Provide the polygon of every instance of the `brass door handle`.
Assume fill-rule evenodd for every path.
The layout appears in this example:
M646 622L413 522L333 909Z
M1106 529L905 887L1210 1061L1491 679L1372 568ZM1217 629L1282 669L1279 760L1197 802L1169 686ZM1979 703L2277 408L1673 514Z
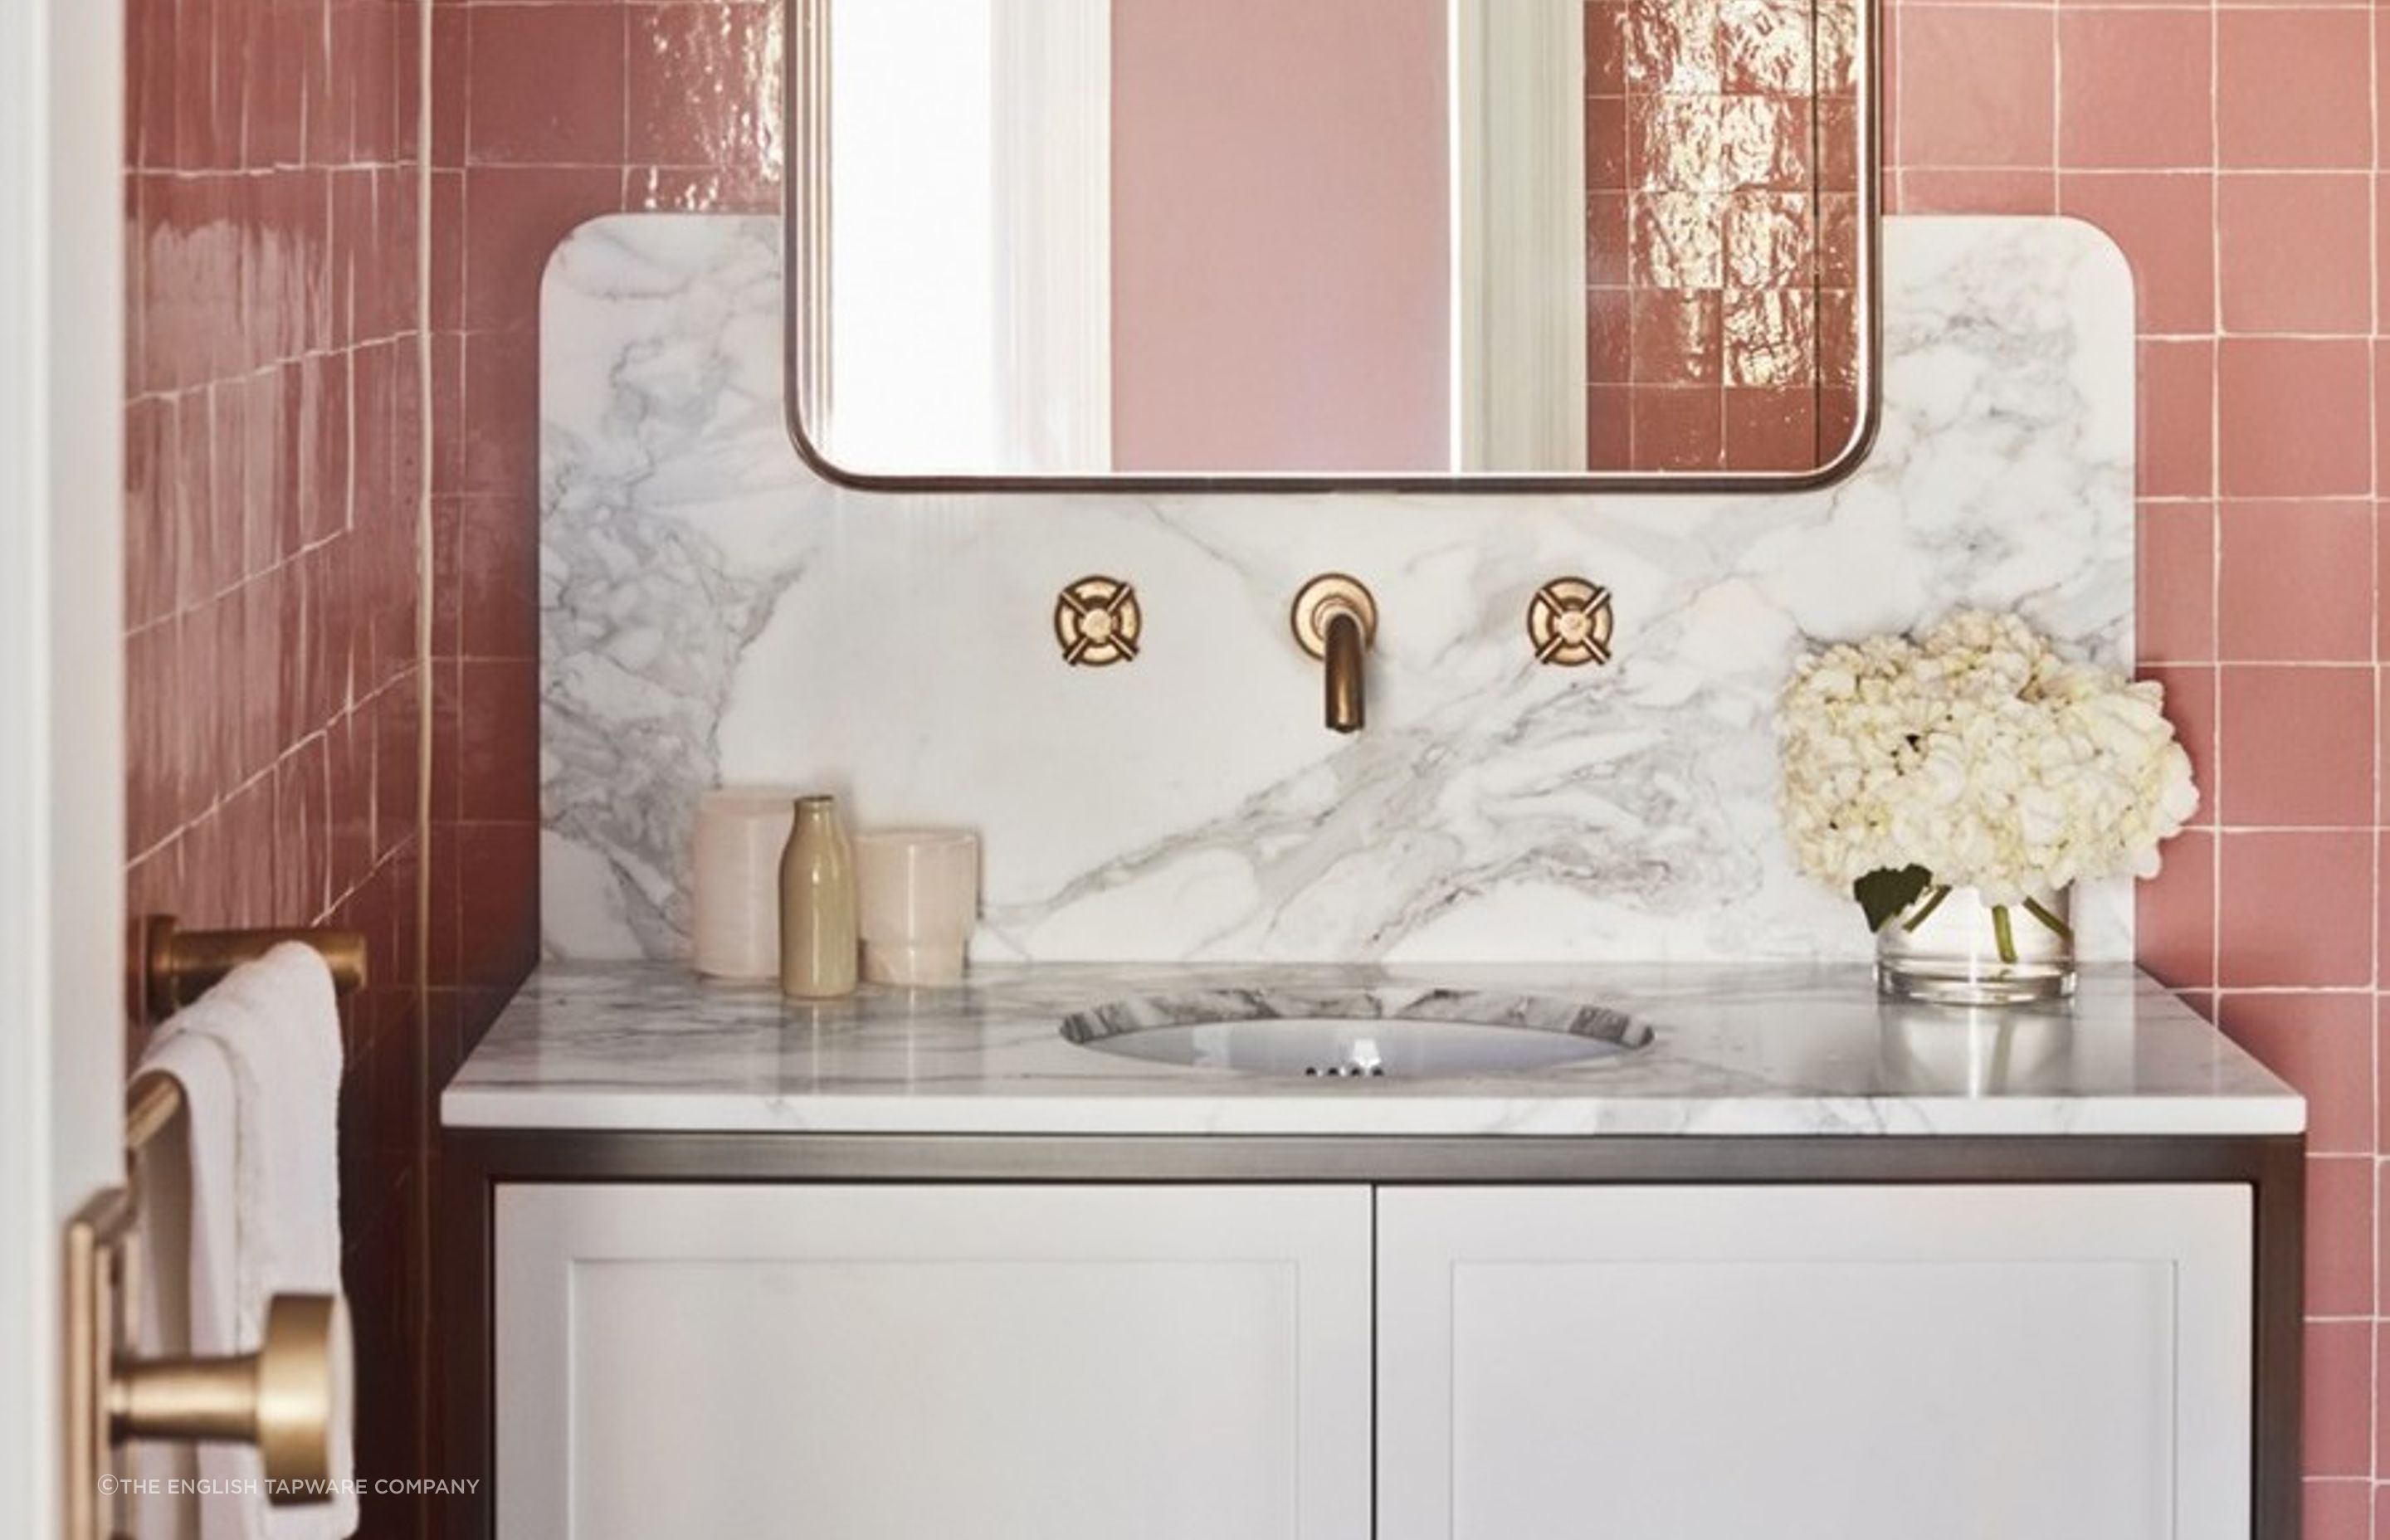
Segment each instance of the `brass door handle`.
M332 1477L333 1431L347 1424L352 1395L350 1325L343 1302L330 1295L278 1295L270 1302L261 1347L253 1354L220 1358L177 1358L143 1361L118 1356L110 1375L106 1405L109 1441L225 1442L254 1444L258 1448L270 1501L278 1506L326 1500L319 1487Z

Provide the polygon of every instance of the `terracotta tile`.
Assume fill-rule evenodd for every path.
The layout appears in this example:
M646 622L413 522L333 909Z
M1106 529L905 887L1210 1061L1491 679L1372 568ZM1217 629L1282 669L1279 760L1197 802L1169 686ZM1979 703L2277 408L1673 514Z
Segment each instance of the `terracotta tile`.
M2124 251L2133 266L2139 328L2143 335L2201 333L2214 330L2216 307L2214 242L2202 237L2215 224L2214 178L2204 174L2127 172L2085 173L2069 171L2059 177L2059 212L2100 226Z
M2215 485L2214 413L2216 401L2217 345L2211 341L2143 341L2138 350L2139 403L2138 475L2143 495L2204 498L2213 495Z
M534 661L539 657L539 566L537 502L532 496L466 498L459 511L459 532L464 604L459 631L460 657Z
M780 178L777 168L740 166L705 169L628 167L622 176L620 199L622 209L647 212L777 213L780 207Z
M2220 738L2222 786L2219 817L2229 827L2353 827L2371 823L2373 812L2374 680L2371 667L2294 667L2228 664L2221 672Z
M466 260L464 324L469 330L530 330L535 326L540 281L555 247L573 227L593 217L616 212L622 201L621 172L610 167L544 167L477 166L465 173L465 203L469 233Z
M2301 1540L2373 1540L2372 1483L2362 1480L2319 1480L2304 1482Z
M666 166L778 168L781 152L781 9L777 6L648 5L628 9L628 159L631 163ZM1623 145L1622 133L1604 142Z
M2217 178L2220 312L2225 330L2242 333L2364 334L2371 326L2374 282L2372 264L2372 177L2361 174L2285 174L2238 173Z
M2058 160L2069 168L2205 168L2212 160L2212 64L2209 15L2200 10L2068 10L2060 12L2058 44L2062 72L2066 80L2097 83L2094 89L2066 91L2060 112Z
M2052 12L1960 5L1917 6L1902 16L1899 35L1899 149L1904 167L2047 167L2054 164L2056 50Z
M2217 811L2217 699L2218 671L2209 666L2145 664L2136 672L2139 678L2158 683L2164 689L2164 712L2191 758L2201 801L2192 821L2196 824L2214 824Z
M549 5L476 7L469 12L468 160L474 164L620 166L624 155L625 12L610 7Z
M1898 212L1912 214L1942 213L2044 215L2058 212L2058 179L2053 172L2037 171L1920 168L1902 170L1897 176L1902 197Z
M2311 1154L2372 1157L2375 1142L2374 1110L2374 1005L2368 993L2234 993L2223 996L2220 1025L2229 1035L2301 1092L2308 1100L2308 1147ZM2368 1313L2362 1303L2357 1310L2332 1313ZM2366 1200L2371 1201L2370 1172Z
M2221 440L2218 460L2220 489L2229 497L2365 494L2371 491L2371 358L2368 344L2360 340L2228 338L2219 346L2217 391Z
M2371 982L2373 840L2370 835L2340 832L2227 830L2218 841L2218 879L2220 884L2219 983L2228 988L2361 986Z
M2244 169L2325 167L2368 170L2371 164L2371 20L2365 9L2279 8L2219 9L2216 14L2217 141L2222 166Z
M462 451L465 485L478 491L520 497L535 492L538 469L537 418L538 340L535 334L516 332L475 332L467 337L465 359L466 430Z
M2365 1321L2312 1321L2306 1326L2305 1350L2304 1469L2309 1476L2355 1476L2370 1474L2373 1451L2371 1397L2375 1367L2372 1322Z
M2376 1231L2377 1207L2375 1160L2370 1145L2356 1155L2310 1158L2306 1164L2307 1211L2306 1310L2310 1315L2369 1315L2375 1312ZM2363 1092L2370 1098L2372 1087L2368 1084Z
M536 661L467 660L459 669L458 805L460 818L467 821L536 823L539 817L539 680Z
M2217 656L2217 516L2211 505L2199 502L2141 504L2137 518L2137 639L2139 658L2150 662L2206 661Z
M2221 511L2220 656L2242 661L2364 661L2373 657L2375 559L2373 507L2370 501L2308 502L2227 503Z
M2205 830L2191 829L2166 843L2162 851L2163 867L2157 878L2136 886L2138 962L2173 989L2197 989L2213 985L2215 974L2215 837Z
M457 977L475 986L508 988L519 983L538 959L538 828L526 824L465 824L458 826L458 911L459 954Z

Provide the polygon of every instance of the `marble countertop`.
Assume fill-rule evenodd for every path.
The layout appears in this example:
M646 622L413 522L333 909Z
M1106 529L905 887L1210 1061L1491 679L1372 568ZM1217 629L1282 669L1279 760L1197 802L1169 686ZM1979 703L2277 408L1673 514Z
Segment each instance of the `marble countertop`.
M553 964L534 974L443 1093L443 1122L453 1128L774 1133L1501 1136L2095 1136L2296 1134L2306 1126L2304 1099L2154 982L2120 966L2088 969L2072 1007L1974 1013L1879 1002L1867 969L1846 965L1376 967L1045 965L981 969L957 991L872 990L820 1007L785 1004L773 988L709 983L671 964ZM1061 1018L1112 1002L1207 990L1408 987L1413 984L1522 994L1622 1010L1652 1029L1650 1046L1599 1060L1526 1073L1442 1079L1319 1080L1253 1076L1131 1060L1064 1041Z

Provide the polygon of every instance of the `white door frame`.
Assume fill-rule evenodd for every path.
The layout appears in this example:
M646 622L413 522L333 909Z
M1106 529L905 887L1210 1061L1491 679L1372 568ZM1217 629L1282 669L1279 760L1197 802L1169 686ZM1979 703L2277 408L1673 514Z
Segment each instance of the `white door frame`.
M122 1069L122 644L123 20L117 0L20 0L0 6L0 1364L43 1366L43 1372L0 1374L0 1533L46 1538L59 1534L57 1290L64 1217L121 1175Z

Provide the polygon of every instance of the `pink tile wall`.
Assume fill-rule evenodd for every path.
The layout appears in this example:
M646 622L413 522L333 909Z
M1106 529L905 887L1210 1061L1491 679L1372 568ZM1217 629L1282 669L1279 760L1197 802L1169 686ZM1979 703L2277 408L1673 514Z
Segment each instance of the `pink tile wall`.
M2100 224L2124 247L2138 276L2141 345L2140 634L2148 674L2165 682L2207 792L2198 830L2176 844L2165 875L2141 896L2143 959L2310 1097L2308 1534L2332 1540L2389 1534L2390 1425L2379 1417L2382 1285L2383 1080L2377 782L2382 755L2381 473L2374 393L2383 351L2377 258L2383 160L2376 148L2377 22L2371 7L2277 4L1995 5L1906 0L1892 14L1891 204L1905 211L2065 212Z
M127 565L129 893L133 913L175 912L193 927L335 924L366 933L376 982L348 1009L341 1148L347 1282L358 1321L361 1457L369 1474L417 1470L421 1420L416 1394L420 1004L415 990L418 831L418 536L423 435L416 277L419 17L416 0L128 0ZM411 1534L412 1513L369 1498L365 1534Z
M776 211L781 159L778 81L783 26L776 0L560 1L433 0L434 608L431 680L435 708L430 953L435 1080L443 1079L537 958L537 304L540 276L557 240L585 219L632 209Z

